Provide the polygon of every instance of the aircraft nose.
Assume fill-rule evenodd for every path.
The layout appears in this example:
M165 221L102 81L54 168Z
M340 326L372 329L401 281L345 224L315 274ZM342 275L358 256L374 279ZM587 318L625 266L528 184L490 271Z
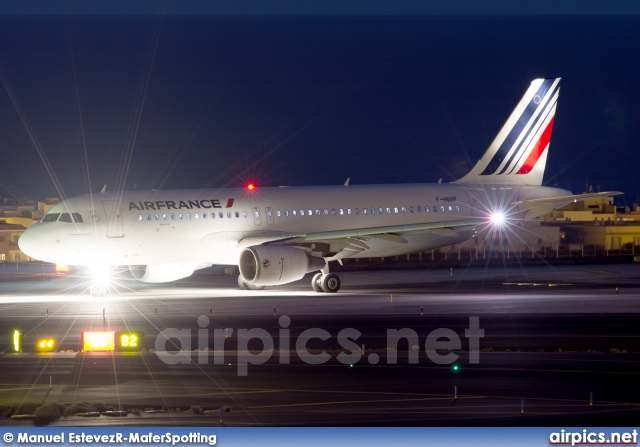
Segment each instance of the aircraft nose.
M18 240L18 245L21 251L31 258L46 261L43 256L44 241L42 239L42 233L38 227L38 224L37 224L25 230Z

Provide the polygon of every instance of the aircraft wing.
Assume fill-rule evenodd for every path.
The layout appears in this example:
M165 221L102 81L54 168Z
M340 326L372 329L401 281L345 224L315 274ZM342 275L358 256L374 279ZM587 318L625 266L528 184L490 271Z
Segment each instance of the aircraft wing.
M540 216L547 213L572 203L598 197L609 197L623 194L624 193L615 191L613 192L588 193L566 196L547 198L525 200L516 202L511 202L511 205L515 207L520 211L526 212L525 213L524 219L529 219Z
M329 243L336 242L352 250L361 251L369 248L363 240L375 238L403 244L407 242L401 235L411 233L430 232L445 236L459 229L487 223L485 218L473 218L468 219L428 223L345 229L310 233L306 234L278 233L258 233L245 237L238 242L238 247L246 247L268 243L276 243L281 242L287 244L297 245L304 249L304 244L319 243L325 242Z
M482 218L473 218L469 219L440 222L411 224L391 226L372 227L330 231L311 233L303 236L305 241L311 242L344 238L354 238L366 236L396 235L400 235L404 233L433 232L439 233L443 230L472 226L486 223L486 219Z
M550 204L558 204L558 206L563 206L573 202L581 201L592 198L603 197L609 197L623 194L625 193L615 191L613 192L587 193L574 195L549 198L534 199L515 202L511 202L511 205L518 206L524 206L529 205L534 206Z

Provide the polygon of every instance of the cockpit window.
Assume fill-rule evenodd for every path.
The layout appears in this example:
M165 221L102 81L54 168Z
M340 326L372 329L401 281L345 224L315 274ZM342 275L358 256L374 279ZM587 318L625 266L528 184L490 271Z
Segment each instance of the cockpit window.
M60 215L59 221L61 222L72 223L72 222L81 223L84 221L79 213L64 213Z
M48 214L43 217L42 222L53 222L57 221L60 215L59 213L50 213L52 214Z

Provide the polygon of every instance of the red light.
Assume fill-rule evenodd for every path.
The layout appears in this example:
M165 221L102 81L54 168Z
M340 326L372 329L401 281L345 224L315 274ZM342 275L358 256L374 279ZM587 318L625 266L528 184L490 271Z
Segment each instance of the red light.
M253 191L255 189L255 185L253 183L249 183L247 186L247 188L249 191Z

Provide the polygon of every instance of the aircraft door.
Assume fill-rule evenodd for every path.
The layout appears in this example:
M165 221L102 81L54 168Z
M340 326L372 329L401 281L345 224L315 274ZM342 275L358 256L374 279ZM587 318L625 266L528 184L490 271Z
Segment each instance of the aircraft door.
M103 207L105 211L107 218L107 238L120 238L124 237L123 230L123 226L122 215L117 201L102 201Z
M253 207L254 223L256 226L260 226L262 222L261 219L260 209L257 207Z
M266 207L265 210L266 210L267 222L268 225L273 225L274 221L273 211L271 207Z

